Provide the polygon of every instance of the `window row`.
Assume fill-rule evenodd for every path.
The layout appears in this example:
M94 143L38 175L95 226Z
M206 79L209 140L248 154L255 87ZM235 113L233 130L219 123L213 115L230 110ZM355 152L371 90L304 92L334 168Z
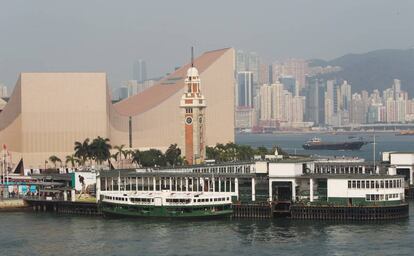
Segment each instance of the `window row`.
M393 193L395 194L367 194L366 197L366 201L388 201L390 199L397 199L399 198L399 194L397 193Z
M149 203L154 202L154 199L150 198L130 198L130 201L133 203Z
M403 184L401 179L395 179L391 180L348 180L348 188L366 189L381 188L400 188L404 185Z
M214 180L208 179L194 178L190 177L186 179L182 178L171 179L167 177L157 177L154 181L154 177L122 177L118 182L118 178L101 178L101 191L155 191L169 190L174 191L200 191L223 192L235 192L235 178L217 178Z
M228 198L212 198L198 199L194 199L194 202L212 202L223 201L230 200L230 197L226 197Z
M111 200L122 201L127 201L128 199L129 198L120 197L106 196L105 195L105 199Z
M191 203L191 199L166 199L166 202L169 203L187 203L185 204Z

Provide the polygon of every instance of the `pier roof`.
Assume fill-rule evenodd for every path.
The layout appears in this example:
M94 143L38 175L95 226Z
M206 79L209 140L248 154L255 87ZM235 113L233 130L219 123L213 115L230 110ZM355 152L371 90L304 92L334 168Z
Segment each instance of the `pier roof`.
M328 174L310 173L312 174L304 174L297 178L302 178L306 179L311 178L317 178L336 179L378 179L399 178L403 178L405 177L401 175L397 175L377 174Z
M99 173L99 177L118 177L119 175L123 177L207 177L253 177L256 175L253 173L205 173L186 171L179 172L167 171L143 171L145 172L130 170L113 170L109 171L104 171Z

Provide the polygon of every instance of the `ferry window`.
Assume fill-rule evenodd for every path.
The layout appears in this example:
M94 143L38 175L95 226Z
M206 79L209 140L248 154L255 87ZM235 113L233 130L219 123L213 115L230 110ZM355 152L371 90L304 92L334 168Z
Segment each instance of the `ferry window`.
M369 187L370 183L367 179L366 184L366 188L370 188L370 185Z
M379 181L375 181L376 186L374 187L379 188Z
M375 200L378 201L379 199L379 195L375 195Z
M380 182L381 188L384 188L384 181L382 179Z
M361 188L363 188L364 190L365 186L365 181L363 181L365 180L361 181Z
M385 199L387 202L388 198L388 194L385 195Z
M371 188L375 188L374 181L371 181Z
M384 199L384 195L382 193L380 196L380 201L383 201Z
M370 201L370 195L368 193L366 196L366 201Z
M385 182L385 188L388 188L389 187L389 183L387 179Z
M352 181L348 180L348 188L351 188L351 182Z
M362 182L358 181L357 182L357 188L360 188L361 187L360 183Z
M356 188L356 181L352 181L352 188Z

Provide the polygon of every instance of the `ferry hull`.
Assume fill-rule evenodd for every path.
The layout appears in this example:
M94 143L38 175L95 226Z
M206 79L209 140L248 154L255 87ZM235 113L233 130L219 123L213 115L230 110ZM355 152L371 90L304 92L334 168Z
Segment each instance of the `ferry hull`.
M108 203L103 202L101 206L102 212L106 215L118 216L133 217L141 217L172 218L208 218L227 217L232 215L233 211L230 205L226 206L221 205L215 207L219 209L213 211L210 207L192 207L166 206L146 206L128 205L124 205Z

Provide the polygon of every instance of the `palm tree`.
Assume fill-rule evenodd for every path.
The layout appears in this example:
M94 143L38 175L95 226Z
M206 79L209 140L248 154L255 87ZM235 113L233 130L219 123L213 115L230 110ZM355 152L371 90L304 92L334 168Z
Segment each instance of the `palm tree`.
M82 142L75 141L75 146L74 148L75 152L74 156L81 160L81 164L84 165L88 159L89 158L91 157L91 152L90 143L89 145L90 140L91 139L87 138Z
M122 167L122 156L123 154L126 159L126 153L125 155L126 151L124 149L125 145L123 144L119 146L114 146L114 148L117 152L115 153L116 159L116 160L121 162L121 169ZM118 158L119 156L119 160Z
M60 163L62 162L60 158L54 155L53 155L49 157L49 161L50 161L54 164L55 168L56 170L57 168L57 162L61 162Z
M127 159L131 157L132 157L134 151L132 150L128 150L130 149L126 150L125 149L123 156L124 154L124 158Z
M92 158L99 164L101 164L105 161L109 160L111 156L110 151L111 148L112 150L112 147L109 142L111 141L107 138L103 138L99 136L98 137L94 139L90 145L90 150Z
M141 152L138 150L134 150L136 151L133 151L131 155L132 159L132 162L138 164L136 165L140 165L141 157Z
M77 157L76 158L74 154L70 155L67 155L66 158L65 164L66 162L66 164L71 163L72 168L75 168L77 162L78 163L79 163L79 159Z

